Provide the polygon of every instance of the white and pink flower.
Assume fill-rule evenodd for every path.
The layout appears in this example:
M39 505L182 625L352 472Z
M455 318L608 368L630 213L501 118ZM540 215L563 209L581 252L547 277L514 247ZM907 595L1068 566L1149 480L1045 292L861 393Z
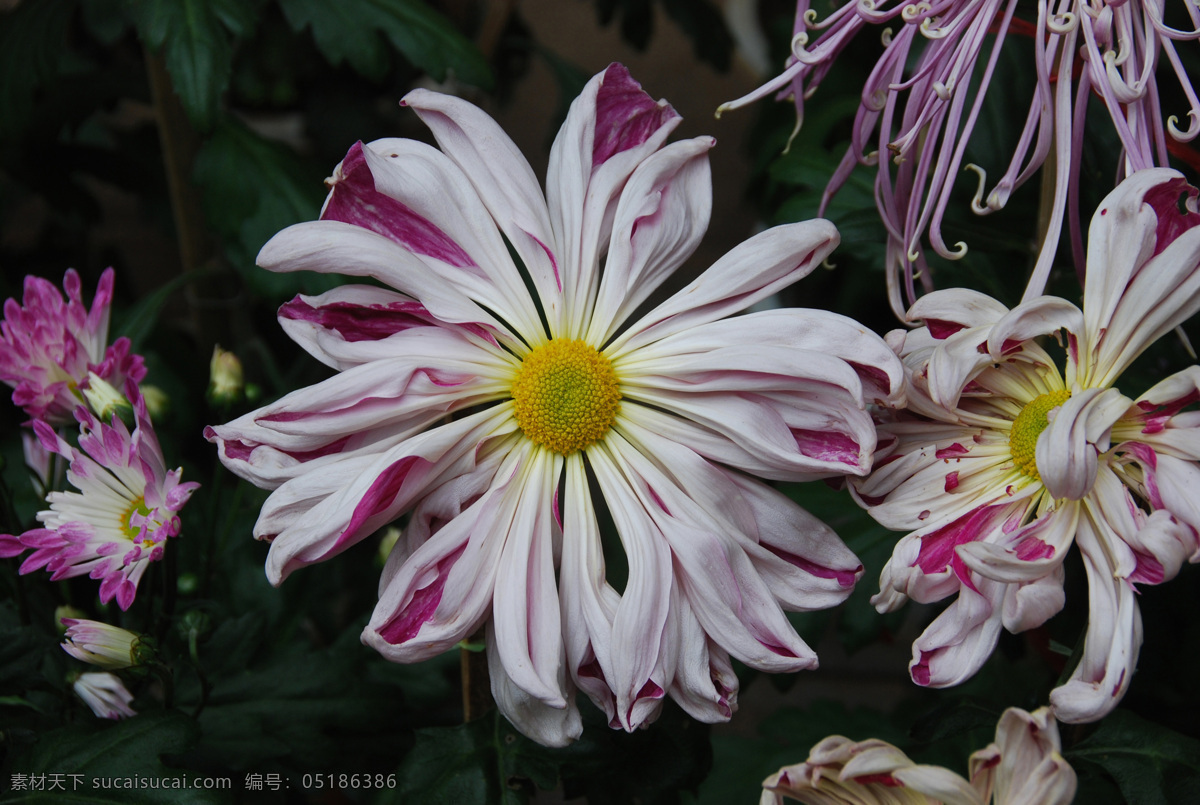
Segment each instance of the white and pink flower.
M1077 785L1076 773L1060 754L1061 746L1057 725L1047 707L1030 713L1018 708L1008 708L998 721L995 743L970 755L970 781L943 767L913 763L899 748L877 739L854 742L842 736L830 736L813 747L806 762L786 767L764 781L760 805L783 805L786 798L814 805L1015 805L1065 805L1073 801Z
M102 603L115 599L123 611L133 603L139 581L150 563L161 559L168 539L179 535L181 528L179 513L199 483L181 483L181 469L167 471L158 440L135 382L126 383L126 393L133 407L136 425L132 433L115 415L107 425L81 405L74 410L80 424L79 449L72 446L47 423L37 419L32 425L44 448L68 461L67 479L78 491L55 491L46 496L50 507L36 516L43 525L18 536L0 535L0 554L19 542L21 550L34 549L19 568L23 574L45 567L55 580L85 575L101 581L99 595Z
M45 279L27 275L25 280L23 305L10 298L4 303L4 319L0 327L0 380L14 388L12 400L31 417L59 426L71 423L76 406L85 402L82 392L87 386L90 372L121 389L129 379L139 383L146 374L141 356L131 353L129 340L123 337L108 345L108 329L114 274L111 267L102 274L90 312L82 301L80 277L73 269L67 270L63 283L68 297L65 302L57 287Z
M1200 412L1184 410L1200 398L1200 367L1190 366L1132 399L1114 385L1146 347L1200 310L1200 224L1195 191L1174 170L1158 169L1134 173L1104 200L1091 223L1086 287L1082 310L1056 297L1036 297L1010 310L989 297L968 290L943 290L922 297L908 315L925 326L888 336L912 375L908 410L880 426L886 454L870 477L853 483L859 498L878 522L908 534L900 540L882 574L875 603L880 612L897 608L909 598L927 603L958 595L915 643L910 671L916 683L938 687L956 684L974 674L994 649L1001 627L1015 633L1042 624L1064 605L1062 561L1073 543L1080 549L1089 584L1090 614L1082 657L1068 682L1052 691L1051 704L1059 721L1076 722L1100 719L1123 697L1135 669L1143 633L1135 586L1170 581L1185 561L1200 561ZM1037 339L1065 331L1065 372Z
M279 319L291 337L339 374L208 432L227 468L270 490L254 534L271 542L266 574L276 585L297 568L333 557L407 513L407 526L385 565L378 604L362 639L394 661L413 662L444 652L485 626L493 693L503 713L524 732L549 745L569 742L581 731L573 694L579 687L607 713L612 726L634 729L655 719L667 694L703 721L728 720L737 703L731 656L767 672L812 668L817 657L789 625L783 610L827 608L848 595L862 566L828 528L749 475L797 480L868 472L877 437L865 404L900 401L903 369L882 340L845 317L818 311L778 310L726 318L813 271L839 242L828 221L771 228L736 248L688 286L635 319L635 312L699 244L712 209L707 136L665 145L680 118L666 102L653 102L618 64L591 79L573 106L552 150L546 194L512 141L477 107L453 97L417 89L403 100L430 128L441 150L400 138L355 145L336 169L321 220L284 229L261 250L258 264L275 271L311 270L374 278L387 287L352 285L284 304ZM605 549L626 554L629 578L619 591L606 576ZM601 493L622 544L604 546L594 493Z

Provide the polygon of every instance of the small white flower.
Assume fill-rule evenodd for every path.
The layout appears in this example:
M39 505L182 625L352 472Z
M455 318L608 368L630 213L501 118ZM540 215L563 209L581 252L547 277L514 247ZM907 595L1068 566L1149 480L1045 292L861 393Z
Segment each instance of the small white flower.
M97 717L118 720L137 715L130 705L134 698L117 676L108 672L87 672L79 675L73 684L74 691L84 701Z

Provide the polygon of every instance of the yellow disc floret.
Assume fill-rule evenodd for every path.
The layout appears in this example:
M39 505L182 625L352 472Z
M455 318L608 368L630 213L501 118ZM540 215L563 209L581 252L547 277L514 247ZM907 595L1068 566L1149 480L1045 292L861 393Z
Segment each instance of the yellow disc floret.
M1069 390L1061 390L1040 395L1028 403L1012 423L1009 441L1010 452L1015 466L1026 476L1036 481L1041 481L1036 462L1036 449L1038 438L1048 425L1048 412L1064 403L1071 397Z
M146 505L144 496L138 496L130 502L130 504L121 517L120 521L122 532L133 542L138 542L145 527L147 517L152 514L152 510ZM144 545L150 547L154 545L153 541L144 539Z
M566 455L590 445L604 437L614 422L621 397L616 374L609 360L584 341L571 339L554 339L536 348L526 356L514 377L511 394L517 423L527 437L550 450Z

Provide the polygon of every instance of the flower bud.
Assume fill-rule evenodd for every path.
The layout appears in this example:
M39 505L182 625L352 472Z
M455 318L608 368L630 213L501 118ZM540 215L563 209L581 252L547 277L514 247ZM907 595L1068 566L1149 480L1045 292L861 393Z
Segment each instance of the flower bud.
M68 605L61 605L54 610L54 622L57 626L60 635L66 632L69 627L66 621L70 621L74 622L83 619L85 614L82 610Z
M161 388L151 385L141 385L139 389L151 420L157 422L164 418L170 407L170 398Z
M139 635L121 628L95 621L63 618L62 622L67 628L65 635L67 641L62 644L64 651L79 660L110 670L117 670L141 665L153 657L153 648Z
M208 399L215 405L231 405L241 400L244 386L243 369L240 361L234 353L224 350L218 344L214 349L210 364L210 383L208 389Z
M89 406L95 415L103 422L109 422L115 413L130 429L136 425L131 403L120 391L93 372L89 372L87 388L81 390Z

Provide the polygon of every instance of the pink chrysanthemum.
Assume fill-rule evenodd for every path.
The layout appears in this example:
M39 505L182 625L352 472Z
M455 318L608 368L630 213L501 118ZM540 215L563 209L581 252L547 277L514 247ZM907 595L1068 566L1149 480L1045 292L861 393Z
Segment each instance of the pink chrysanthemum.
M36 516L43 526L16 537L0 536L0 547L18 540L22 549L35 549L21 565L20 572L25 574L44 567L57 580L86 574L101 581L99 596L106 603L115 597L123 611L132 604L138 583L149 564L162 558L167 539L178 535L182 526L178 514L199 483L180 483L181 469L167 471L158 441L136 385L130 381L126 386L137 424L132 432L115 415L109 425L99 421L88 409L80 405L74 412L80 423L79 450L73 447L42 420L32 424L44 448L68 460L67 480L79 491L51 492L46 498L51 507Z
M272 492L254 530L272 543L266 569L273 584L301 566L331 558L408 512L407 530L390 555L364 641L395 661L412 662L445 651L485 626L493 694L503 713L524 732L547 744L563 744L580 734L575 688L589 694L615 727L633 729L655 719L666 694L703 721L726 720L737 705L731 655L762 671L792 671L815 666L816 656L789 625L783 610L824 608L844 599L862 569L830 530L751 475L792 480L867 473L876 437L864 401L899 402L903 368L881 339L845 317L819 311L779 310L725 318L811 272L839 241L829 222L815 221L770 229L734 249L690 285L638 318L635 312L698 245L712 209L707 137L663 145L680 118L668 104L652 101L618 64L593 78L574 103L552 150L545 196L513 143L485 113L462 100L418 89L403 100L430 126L441 150L400 138L354 146L335 172L321 220L288 228L263 247L258 264L275 271L311 270L374 277L389 288L355 285L285 304L279 317L288 334L339 375L207 432L228 468ZM607 580L596 503L601 493L628 559L628 580L620 591Z
M1035 78L1032 102L1006 171L989 191L983 167L965 165L977 173L979 186L971 207L980 216L1004 207L1012 192L1051 160L1053 199L1041 248L1025 300L1041 295L1056 252L1063 221L1069 219L1076 266L1082 267L1083 244L1078 222L1078 187L1087 104L1095 95L1105 105L1122 148L1114 154L1113 172L1119 180L1137 170L1168 166L1168 136L1183 143L1200 134L1200 103L1175 49L1176 41L1200 39L1200 15L1192 2L1178 4L1190 17L1194 31L1175 30L1164 23L1164 0L1037 0L1035 23L1015 17L1019 0L881 0L849 0L820 23L810 0L797 3L792 53L786 71L756 91L721 108L735 108L775 92L794 100L801 125L804 107L848 43L865 28L880 31L885 49L866 83L852 131L852 143L826 189L821 209L845 182L856 164L878 165L875 186L876 203L888 231L887 266L889 297L898 317L916 298L915 277L919 276L925 291L933 289L924 240L940 256L953 260L967 253L964 241L949 247L942 236L942 220L955 183L964 169L963 159L1007 37L1025 35L1033 37ZM1168 62L1188 104L1189 128L1180 130L1173 115L1164 122L1156 76L1163 61ZM808 36L813 29L823 31L814 42Z
M958 595L915 643L910 671L916 683L938 687L956 684L974 674L994 649L1001 627L1016 632L1039 626L1063 606L1062 563L1072 543L1079 547L1088 579L1090 611L1082 657L1069 680L1050 694L1057 719L1076 723L1101 718L1121 700L1133 676L1143 634L1135 584L1159 584L1174 577L1184 561L1200 561L1200 412L1183 410L1200 398L1200 367L1193 366L1166 378L1134 400L1115 387L1121 375L1146 347L1200 310L1200 219L1195 193L1174 170L1158 169L1134 173L1103 201L1090 228L1087 283L1082 310L1056 297L1036 297L1010 310L989 297L966 290L941 290L923 297L908 314L925 326L889 335L912 375L908 411L879 428L890 453L868 478L853 484L873 517L892 529L911 532L900 540L882 574L876 608L894 610L909 598L926 603ZM1036 339L1066 331L1065 373Z
M68 269L63 280L68 297L65 303L56 285L32 275L25 278L23 305L10 298L4 303L4 320L0 325L0 380L14 388L12 400L33 419L40 419L56 426L70 424L75 407L84 402L81 390L86 388L90 371L119 389L128 381L140 382L146 376L141 356L130 353L130 341L122 336L109 347L107 342L114 273L111 268L103 272L90 312L82 302L80 276L72 269Z

